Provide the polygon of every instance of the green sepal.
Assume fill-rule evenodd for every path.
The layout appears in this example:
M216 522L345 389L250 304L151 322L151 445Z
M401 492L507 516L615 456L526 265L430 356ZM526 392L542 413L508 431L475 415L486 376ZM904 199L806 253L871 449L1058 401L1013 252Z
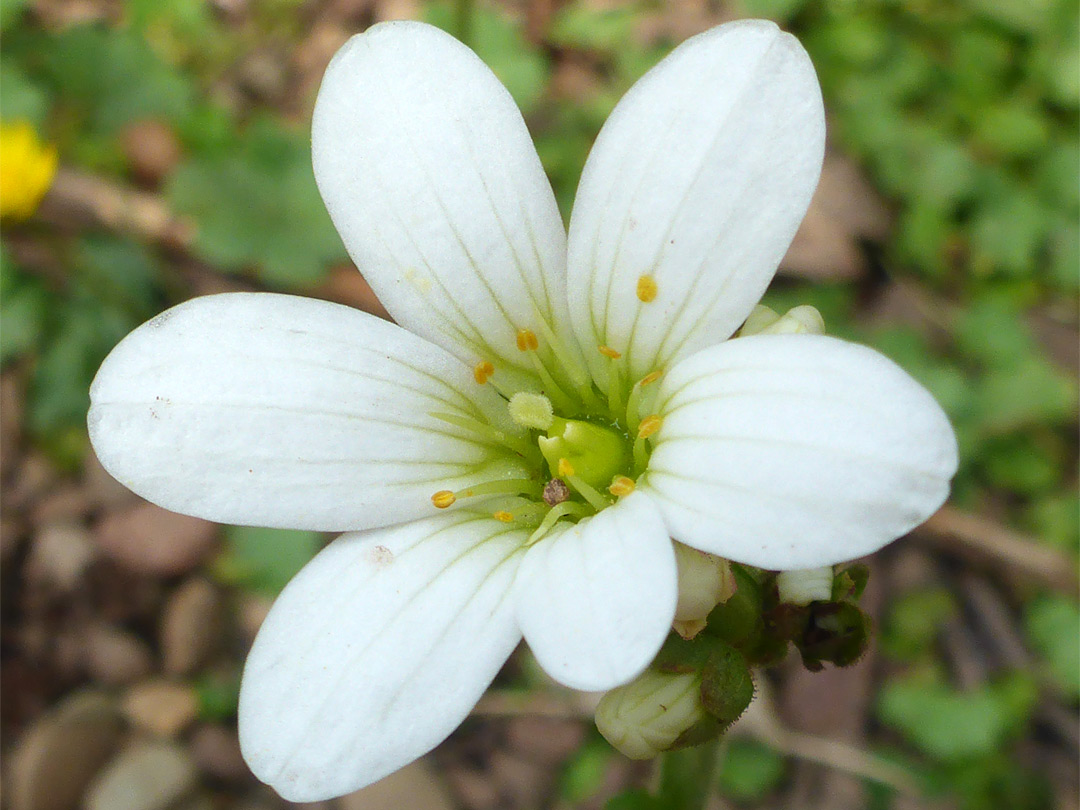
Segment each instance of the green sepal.
M721 642L701 634L691 640L682 639L677 633L671 632L658 653L651 666L661 672L669 674L678 674L703 670L712 653Z
M757 580L747 568L732 562L731 569L735 579L736 589L734 594L726 601L718 605L710 612L703 634L720 639L740 649L749 649L756 645L761 638L764 627L762 616L762 589Z
M717 739L728 727L712 715L708 715L678 736L675 741L669 746L668 750L674 750L696 746Z
M755 690L753 679L746 658L735 648L727 644L716 643L702 672L702 681L700 692L702 706L725 728L735 722L746 710L753 698Z
M857 602L866 588L870 573L869 567L864 564L854 564L840 571L835 575L832 588L831 601L835 602L844 601Z

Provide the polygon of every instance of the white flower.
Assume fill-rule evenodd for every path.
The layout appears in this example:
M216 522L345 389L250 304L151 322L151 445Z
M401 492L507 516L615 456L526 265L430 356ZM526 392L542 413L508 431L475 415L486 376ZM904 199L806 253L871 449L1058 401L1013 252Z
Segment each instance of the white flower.
M721 26L685 42L627 93L603 129L585 167L567 238L538 157L511 97L473 53L444 33L418 23L384 23L351 40L329 65L312 123L314 169L324 200L352 256L400 327L334 304L280 295L236 294L194 299L157 317L124 340L105 361L92 389L90 435L103 464L122 483L166 508L228 523L345 531L285 588L258 635L245 670L239 712L242 751L256 774L295 802L347 793L380 778L434 747L462 721L523 635L548 673L572 687L600 691L628 682L646 667L667 635L676 609L676 562L669 537L724 558L773 569L814 568L870 553L919 524L944 501L957 460L953 431L930 395L887 359L868 349L816 334L772 334L730 339L766 288L811 198L824 154L824 117L814 70L800 44L768 22L748 21Z

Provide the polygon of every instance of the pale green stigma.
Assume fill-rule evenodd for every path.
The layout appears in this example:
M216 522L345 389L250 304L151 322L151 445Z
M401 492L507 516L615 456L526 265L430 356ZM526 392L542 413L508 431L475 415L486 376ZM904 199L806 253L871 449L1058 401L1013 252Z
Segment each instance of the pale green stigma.
M509 400L508 407L510 415L514 422L522 427L546 431L554 423L554 413L552 404L548 398L541 394L526 392L518 392Z

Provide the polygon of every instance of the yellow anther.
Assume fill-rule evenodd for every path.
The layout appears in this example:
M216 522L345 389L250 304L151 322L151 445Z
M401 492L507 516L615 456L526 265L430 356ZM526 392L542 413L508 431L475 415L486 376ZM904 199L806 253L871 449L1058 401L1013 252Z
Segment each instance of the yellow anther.
M452 505L456 501L456 497L454 493L448 490L443 490L435 493L431 496L431 500L435 508L444 509Z
M662 375L662 370L656 370L648 374L640 380L639 385L643 387L657 381Z
M658 415L654 414L644 418L641 422L638 429L638 438L646 438L657 432L662 427L663 419Z
M639 277L636 287L636 294L640 301L648 303L654 300L657 296L658 288L656 280L650 275L645 274Z
M513 514L504 510L500 510L493 513L493 517L500 522L507 523L513 522L514 518Z
M535 333L528 329L521 329L517 331L516 340L517 348L521 351L537 350L538 346L538 341Z
M605 345L598 346L598 351L603 355L612 359L618 359L622 356L621 353Z
M479 384L485 384L494 372L493 364L487 361L480 361L475 365L473 370L475 381Z
M628 495L634 491L636 485L634 480L626 476L620 475L614 477L608 488L609 493L618 497L622 497Z
M557 469L558 475L564 477L570 477L575 475L575 470L569 461L565 458L560 458L558 462Z

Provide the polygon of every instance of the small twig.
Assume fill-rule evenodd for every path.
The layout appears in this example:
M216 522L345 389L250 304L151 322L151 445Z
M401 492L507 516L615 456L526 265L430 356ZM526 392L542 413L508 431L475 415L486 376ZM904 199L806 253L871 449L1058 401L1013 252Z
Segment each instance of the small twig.
M1063 553L1032 538L985 518L947 506L941 509L917 530L914 536L930 543L939 549L965 557L974 562L993 566L1006 572L1026 574L1061 592L1075 596L1080 593L1080 584L1076 563Z
M126 233L176 249L188 250L194 237L194 226L175 216L160 197L116 184L93 175L63 167L58 172L42 206L41 217L51 220L68 220L72 218Z
M905 769L875 757L861 749L838 740L790 730L781 723L772 705L772 698L763 684L758 695L733 729L733 733L745 733L781 753L885 785L901 793L913 796L922 795L917 782Z

